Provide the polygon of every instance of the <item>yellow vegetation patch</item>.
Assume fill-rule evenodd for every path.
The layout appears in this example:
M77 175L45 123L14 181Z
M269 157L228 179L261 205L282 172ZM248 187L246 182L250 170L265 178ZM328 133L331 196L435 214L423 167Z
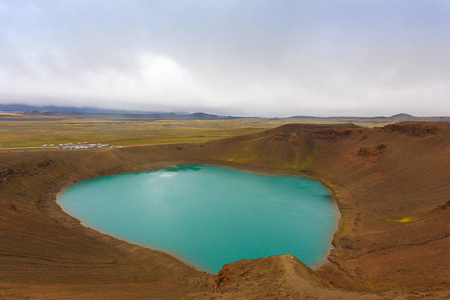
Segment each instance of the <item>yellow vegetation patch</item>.
M411 217L403 217L405 218L393 219L387 219L384 221L391 222L398 222L405 223L410 222L414 219Z
M406 222L408 222L412 221L412 218L410 217L406 217L402 218L394 221L405 223Z
M339 223L338 224L338 230L336 231L336 235L339 235L345 233L348 229L348 224L349 220L348 217L341 217L341 219Z
M222 159L229 162L244 163L246 163L257 158L258 157L252 156L254 157L248 156L250 157L244 157L240 156L242 157L233 157Z
M331 188L331 189L335 187L336 185L331 183L331 182L327 180L323 180L323 182L327 187Z
M315 149L314 148L313 152L308 154L303 162L300 164L299 169L301 171L303 171L310 167L311 164L316 155L317 154Z
M253 139L249 139L241 141L241 143L248 143L253 142L264 139L265 137L266 139L266 136L262 136L262 137L255 138Z

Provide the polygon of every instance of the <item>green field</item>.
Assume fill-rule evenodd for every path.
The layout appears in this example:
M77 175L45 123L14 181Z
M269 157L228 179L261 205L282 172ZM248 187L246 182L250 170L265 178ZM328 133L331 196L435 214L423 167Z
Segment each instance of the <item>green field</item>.
M52 144L57 144L84 142L93 143L106 143L116 145L131 145L180 142L195 142L208 141L243 134L258 132L271 126L260 124L253 124L248 122L221 120L165 121L141 121L122 119L115 120L105 119L66 119L68 120L42 121L0 121L0 148L25 147L33 147Z
M93 143L103 143L115 145L136 145L162 143L191 142L204 142L239 135L253 133L290 123L310 123L323 124L342 123L347 121L340 119L279 119L253 118L210 120L168 120L134 119L75 119L57 118L53 119L45 118L41 120L6 119L0 119L0 148L27 147L38 147L44 145L84 142ZM365 126L384 125L384 123L370 123L366 121L353 122Z

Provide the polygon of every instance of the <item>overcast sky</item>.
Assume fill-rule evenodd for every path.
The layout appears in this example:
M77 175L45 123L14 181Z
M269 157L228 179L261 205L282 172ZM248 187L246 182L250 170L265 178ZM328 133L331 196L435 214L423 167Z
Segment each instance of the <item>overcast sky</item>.
M86 106L132 110L205 112L241 116L282 116L303 115L332 116L386 116L402 112L420 116L450 115L450 0L395 0L311 1L291 0L196 0L0 0L0 103L23 103L37 105Z

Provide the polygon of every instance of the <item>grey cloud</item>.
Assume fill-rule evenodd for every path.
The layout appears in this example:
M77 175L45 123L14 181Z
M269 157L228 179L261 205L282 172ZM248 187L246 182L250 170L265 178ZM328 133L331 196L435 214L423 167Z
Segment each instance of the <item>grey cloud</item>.
M419 115L449 115L450 75L450 1L356 1L219 1L117 1L0 1L0 102L20 102L65 105L92 105L116 108L202 111L243 115L285 116L306 114L327 115L386 115L403 112Z

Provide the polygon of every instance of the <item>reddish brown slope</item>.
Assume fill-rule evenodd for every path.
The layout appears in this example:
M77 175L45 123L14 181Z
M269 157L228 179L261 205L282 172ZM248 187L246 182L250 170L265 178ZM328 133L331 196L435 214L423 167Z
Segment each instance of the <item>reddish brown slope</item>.
M288 125L262 134L244 137L233 143L223 140L205 146L207 153L219 160L234 162L254 167L273 168L302 172L321 179L334 190L342 215L334 242L336 247L329 258L334 262L319 269L319 273L340 287L374 290L393 288L419 290L448 288L450 254L448 254L450 225L450 210L446 209L450 187L450 144L448 124L421 124L401 123L380 129L369 129L343 125L339 127Z
M101 175L139 169L139 164L122 158L113 151L65 151L63 152L38 152L8 153L1 154L0 185L0 295L7 298L58 299L66 298L121 299L173 299L188 293L212 288L212 277L191 268L166 254L121 242L80 226L73 218L64 214L53 200L56 194L63 186L78 180Z
M319 269L318 273L338 287L361 290L395 289L400 290L448 290L449 266L449 237L450 211L448 207L450 168L449 124L413 124L405 123L378 129L369 129L352 126L288 125L258 134L227 139L204 144L145 146L99 151L83 151L0 153L0 294L8 298L32 297L45 299L72 298L162 298L171 299L185 294L203 291L206 298L213 289L213 278L186 266L166 254L121 242L82 227L61 211L54 201L55 193L68 183L93 176L129 171L150 169L178 163L194 162L219 164L270 172L305 174L321 179L334 190L343 215L334 241L336 248L330 256L332 262ZM236 277L234 281L240 288L224 286L221 292L223 297L265 295L265 288L294 299L299 291L288 287L293 282L310 282L309 271L293 273L284 267L283 259L274 257L264 262L283 269L281 282L289 282L283 287L271 284L275 280L261 268L258 278L244 276L245 282L254 280L259 284L246 285ZM250 271L258 266L260 262L251 260L239 266ZM318 291L315 286L311 295L317 295ZM326 287L322 298L329 294Z

